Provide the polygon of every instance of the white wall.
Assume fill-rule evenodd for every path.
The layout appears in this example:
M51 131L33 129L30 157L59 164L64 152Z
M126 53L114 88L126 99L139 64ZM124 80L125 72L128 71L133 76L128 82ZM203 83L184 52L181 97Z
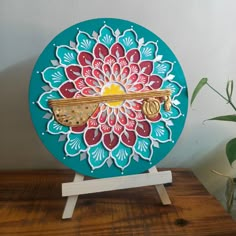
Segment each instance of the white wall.
M28 110L27 100L28 86L33 66L40 53L53 37L66 28L81 21L92 18L103 17L123 18L140 24L148 28L164 40L174 52L182 65L188 84L190 95L200 78L207 76L217 89L223 92L227 79L235 80L236 72L235 60L236 50L236 33L235 29L236 17L236 0L180 0L176 1L164 0L151 0L147 1L139 0L122 0L118 1L104 0L97 1L85 0L42 0L38 1L26 0L0 0L0 95L1 121L0 128L1 132L0 139L0 169L27 168L64 168L61 164L52 157L40 142L32 126ZM181 137L174 149L160 164L161 167L190 167L212 194L223 201L222 191L225 180L210 173L210 169L216 169L220 171L233 173L226 159L224 148L226 141L235 136L235 124L231 123L207 122L203 126L202 121L213 116L233 112L228 105L209 90L205 89L194 105L194 109L190 107L186 125Z

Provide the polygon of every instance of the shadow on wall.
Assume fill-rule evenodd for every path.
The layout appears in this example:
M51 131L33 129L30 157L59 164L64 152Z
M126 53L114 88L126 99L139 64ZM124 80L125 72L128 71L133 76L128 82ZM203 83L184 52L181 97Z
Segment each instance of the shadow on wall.
M61 168L62 166L46 149L38 138L31 121L28 105L28 89L32 70L37 58L31 58L27 60L12 66L0 72L1 104L1 134L0 139L1 143L0 148L1 155L0 160L0 169L19 169L42 168Z

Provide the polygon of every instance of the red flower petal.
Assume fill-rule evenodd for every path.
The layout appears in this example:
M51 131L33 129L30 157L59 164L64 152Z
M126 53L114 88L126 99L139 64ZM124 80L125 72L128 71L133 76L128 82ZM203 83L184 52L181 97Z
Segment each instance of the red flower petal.
M128 82L128 84L132 84L131 85L138 80L138 75L136 74L132 74L128 79L126 83Z
M143 122L139 122L137 125L136 130L139 135L145 137L149 136L151 129L150 124L146 121L141 121Z
M124 126L119 124L119 123L118 121L114 127L114 132L119 135L124 131Z
M131 147L135 144L136 138L135 132L131 131L128 131L128 130L124 132L121 136L121 138L124 144L126 144L126 145Z
M81 52L78 57L78 60L81 65L84 66L92 65L93 59L93 57L90 53L86 52Z
M94 145L98 143L101 139L102 135L101 131L98 129L88 129L85 133L84 138L85 136L85 141L86 141L88 145Z
M100 59L104 60L104 59L109 53L109 51L107 47L102 44L101 45L100 43L96 45L94 49L94 54L96 58L100 58Z
M129 109L130 107L131 109L131 106L129 102L125 101L123 105Z
M99 82L95 79L91 77L87 77L85 80L86 84L92 87L95 87L100 86Z
M145 120L145 116L144 115L141 111L137 111L136 114L137 121L138 120L142 121L140 120Z
M114 114L117 115L119 111L119 109L117 108L113 108Z
M130 67L130 73L132 74L136 73L135 74L139 73L140 69L138 65L136 64L131 64Z
M118 119L121 125L125 125L127 122L127 118L123 113L119 112L118 117Z
M98 123L96 119L94 119L90 118L90 120L89 118L87 123L89 128L97 128L99 124Z
M96 119L100 111L101 110L99 106L98 106L96 110L95 110L91 116L91 118Z
M117 135L113 133L108 133L110 134L105 134L103 138L104 144L108 149L112 149L116 147L118 143L119 139Z
M96 78L98 78L98 80L100 80L104 81L104 75L102 71L98 69L94 69L93 73Z
M99 59L94 59L93 64L94 69L95 68L102 69L103 63L103 61Z
M140 67L143 73L150 75L152 73L153 67L153 63L150 61L144 61L140 63Z
M107 112L108 116L109 115L112 113L113 109L110 107L108 107Z
M92 96L96 94L96 91L94 89L86 87L87 88L83 88L81 91L84 96Z
M102 111L106 110L107 106L104 104L100 104L100 110Z
M130 90L133 91L141 91L143 88L144 87L143 84L136 84L132 86Z
M70 98L74 97L74 96L77 91L75 88L73 83L68 81L69 82L64 83L59 89L59 90L63 97L64 96L66 98Z
M83 78L80 78L76 80L75 83L76 88L80 90L85 87L87 87L87 85L85 83Z
M126 127L126 129L130 130L134 130L136 125L136 121L134 120L128 119L127 123L125 127Z
M153 89L149 87L150 86L145 85L142 91L143 92L149 91Z
M102 124L101 127L101 131L104 133L110 133L110 132L112 128L106 123L104 124Z
M82 68L82 73L84 77L92 76L92 68L89 66L85 67Z
M123 112L124 114L126 112L124 107L122 105L119 110Z
M82 94L79 93L81 92L77 92L74 96L74 98L78 98L83 97Z
M128 67L126 67L122 69L121 75L121 79L123 79L127 78L130 72L130 68Z
M106 64L103 65L103 70L104 74L108 77L110 77L111 73L111 69L110 65Z
M84 124L79 126L73 127L71 129L72 131L78 133L79 133L83 132L87 125L88 124Z
M98 120L100 124L101 123L105 123L105 122L107 118L107 111L103 111L100 115Z
M155 75L151 75L149 78L149 84L151 88L156 89L160 88L162 84L162 80L159 76Z
M135 101L133 101L132 104L132 108L136 110L136 111L140 111L142 108L142 104Z
M108 121L108 122L110 126L114 126L116 122L116 117L113 113L111 114L110 115Z
M111 54L117 58L123 57L125 53L124 49L122 45L118 43L114 44L111 48Z
M72 80L74 80L79 77L81 76L81 71L82 71L80 66L75 66L71 65L73 66L68 66L66 69L66 73L68 78Z
M130 119L131 117L133 120L136 116L136 113L130 109L126 109L126 113Z
M143 74L141 74L141 76L140 74L137 82L142 83L144 85L146 85L148 82L148 76Z
M113 72L113 73L115 76L116 78L120 73L120 65L117 63L115 63L112 68Z
M112 73L110 77L109 78L109 80L106 76L105 78L105 82L110 82L108 81L114 82L112 81L119 82L120 80L120 76L119 76L116 78Z
M135 62L135 63L139 62L140 58L140 54L138 50L137 49L134 49L130 50L127 54L127 56L126 56L129 62Z
M116 61L116 59L112 56L110 55L105 58L105 63L106 63L112 66Z
M128 62L126 58L119 58L118 61L121 66L121 68L122 68L128 65Z

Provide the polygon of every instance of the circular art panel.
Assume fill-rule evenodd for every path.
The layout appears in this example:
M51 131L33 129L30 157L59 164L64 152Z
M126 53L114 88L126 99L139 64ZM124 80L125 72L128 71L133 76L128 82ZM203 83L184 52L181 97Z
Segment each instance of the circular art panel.
M105 18L85 21L68 28L53 39L44 50L40 56L33 70L29 90L29 104L33 123L40 138L49 151L63 164L81 174L100 178L141 173L155 165L166 156L175 144L183 128L187 111L188 98L186 82L181 67L172 51L168 47L158 36L141 26L126 20ZM65 102L76 102L75 109L69 110L76 116L86 116L87 102L100 99L95 105L87 118L81 122L81 118L73 124L65 118L63 122L69 122L68 125L61 122L57 119L61 111L60 106L55 112L50 105L50 101L59 102L63 105L62 110L67 108ZM142 98L142 94L152 94L153 91L162 91L154 100ZM155 110L154 115L148 115L147 112ZM60 116L68 117L67 111ZM167 99L170 105L167 109ZM104 100L104 96L111 99ZM120 98L114 101L115 96ZM85 103L79 105L78 101Z

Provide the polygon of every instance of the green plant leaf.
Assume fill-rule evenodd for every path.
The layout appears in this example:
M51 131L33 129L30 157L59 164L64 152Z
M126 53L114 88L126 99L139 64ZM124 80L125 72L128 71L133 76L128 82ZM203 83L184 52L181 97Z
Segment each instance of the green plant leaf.
M233 162L236 161L236 138L235 138L231 140L226 144L226 153L228 160L231 166Z
M192 105L192 104L200 90L201 90L203 86L207 84L208 79L206 78L202 78L197 85L194 90L192 95L190 104Z
M226 204L228 212L232 212L231 211L233 205L234 195L234 182L232 178L228 178L227 182L226 183L226 189L225 193L226 199Z
M223 121L227 121L236 122L236 115L227 115L223 116L219 116L212 118L206 120L214 120Z
M231 80L227 82L226 89L227 96L229 101L231 101L232 96L233 92L233 80Z

